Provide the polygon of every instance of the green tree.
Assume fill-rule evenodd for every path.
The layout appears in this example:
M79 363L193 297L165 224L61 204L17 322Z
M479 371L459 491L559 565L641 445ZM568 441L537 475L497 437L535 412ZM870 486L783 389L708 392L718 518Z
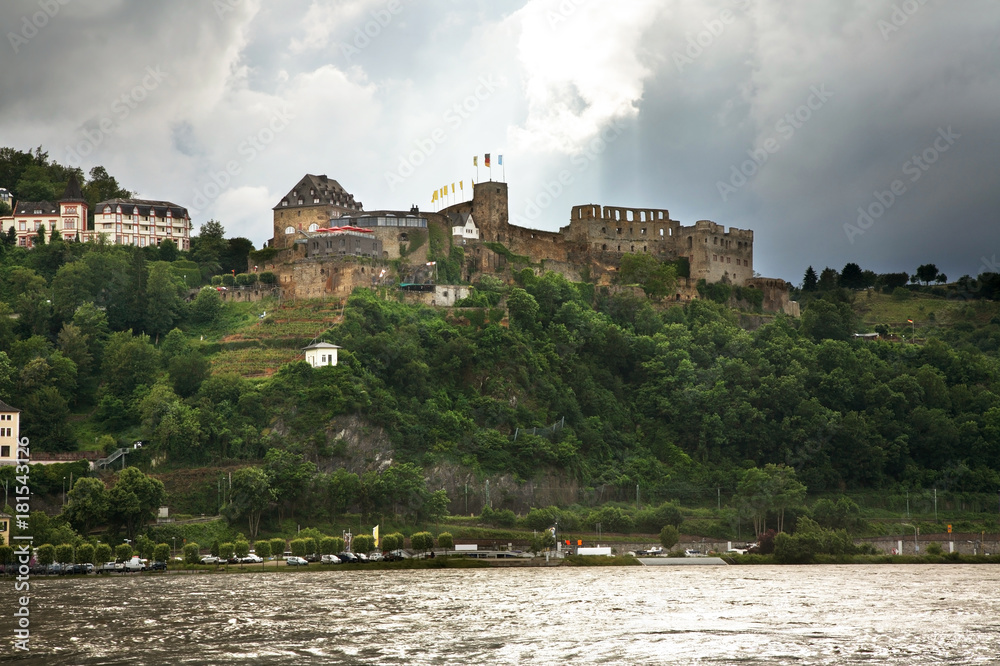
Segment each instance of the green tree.
M43 566L47 566L55 562L56 552L55 547L51 544L46 543L38 547L36 553L36 559L38 563Z
M154 541L145 535L139 535L135 542L135 550L139 557L145 559L151 559L156 545Z
M293 539L290 543L290 549L293 556L300 557L304 557L309 554L308 546L309 547L308 539Z
M271 542L267 540L260 540L255 542L254 546L255 548L255 554L261 558L265 563L272 554L271 547Z
M664 549L669 550L673 548L679 541L679 533L676 527L672 525L665 525L661 530L659 534L659 540Z
M245 558L249 555L250 547L249 542L241 537L234 542L234 552L237 558Z
M364 553L366 554L374 550L374 538L372 535L364 534L360 534L353 537L352 546L355 553Z
M417 551L424 552L432 550L434 546L434 542L432 534L426 531L412 534L410 538L411 548Z
M439 534L437 539L438 547L443 549L450 550L454 550L454 539L451 533L447 532L443 532Z
M153 551L152 560L159 562L166 562L170 560L170 545L166 543L161 543L156 545Z
M80 534L86 536L96 526L105 521L109 507L108 500L108 492L103 482L96 478L85 477L77 479L67 495L67 503L63 511L64 515L70 523Z
M231 523L239 519L246 519L249 530L249 536L251 540L256 540L259 529L261 513L269 507L275 496L274 491L271 486L269 475L260 467L244 467L236 471L233 475L231 498L230 503L224 508L223 513Z
M536 328L539 311L539 305L533 296L523 289L514 287L511 291L507 299L507 307L511 322L519 329L527 331L532 331Z
M153 385L159 363L158 354L147 335L133 336L131 331L122 331L111 335L104 350L102 366L102 372L104 380L104 389L108 394L124 399L131 399L136 388L141 385L149 386Z
M191 315L195 322L205 324L210 324L214 322L221 312L223 305L222 300L217 290L212 287L203 287L198 293L193 302L191 310Z
M113 552L109 544L104 543L100 543L96 545L94 553L94 562L95 566L99 566L107 562L111 561L112 554Z
M808 292L817 291L818 277L811 264L807 269L804 275L802 289L803 291Z
M219 557L221 552L221 545L219 540L215 539L212 544L210 548L210 553L212 556Z
M280 559L287 547L286 540L282 538L274 538L270 540L271 552L276 559Z
M233 558L235 550L234 547L234 543L230 542L224 542L220 544L219 551L219 557L224 561L228 569L229 560Z
M57 561L63 564L70 564L75 563L75 550L73 544L61 544L55 548L55 557Z
M200 564L200 546L195 542L189 542L184 545L183 552L184 561L186 564L195 565Z
M817 291L830 291L838 288L839 274L836 270L826 266L820 274L817 286Z
M340 550L336 548L337 544L333 537L325 537L320 540L320 554L323 555L336 554Z
M133 556L133 550L132 546L126 543L127 544L119 544L115 549L115 556L117 561L122 562L128 562Z
M163 483L144 474L138 468L128 467L120 472L115 484L108 493L109 511L109 523L115 530L124 529L127 537L134 541L140 529L155 516L155 511L162 505L165 494Z
M916 271L916 278L926 285L935 280L939 272L935 264L925 264L918 267Z
M181 356L176 356L169 360L168 370L171 382L175 392L182 398L192 397L200 388L203 381L210 375L210 365L207 359L199 352L192 352Z
M144 324L144 330L148 333L155 336L165 335L181 317L184 305L183 296L185 288L168 263L164 262L156 262L150 265L146 293L146 300Z
M850 262L845 265L840 274L839 279L839 286L847 289L856 290L864 288L866 281L862 270L858 264L853 262Z
M92 564L96 565L100 563L95 556L96 554L96 549L94 545L84 542L77 547L76 552L76 561L83 564Z

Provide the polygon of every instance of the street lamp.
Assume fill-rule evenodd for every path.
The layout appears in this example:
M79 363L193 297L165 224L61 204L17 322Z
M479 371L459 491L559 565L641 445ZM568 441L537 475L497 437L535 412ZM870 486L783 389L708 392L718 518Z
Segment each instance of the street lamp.
M173 536L172 539L173 542L172 557L176 557L176 536Z
M62 481L62 496L63 494L62 502L63 506L65 506L66 500L66 491L65 486L66 478L67 477L63 476Z
M902 524L905 526L912 527L914 531L915 554L919 552L919 547L917 539L918 529L917 527L911 524Z

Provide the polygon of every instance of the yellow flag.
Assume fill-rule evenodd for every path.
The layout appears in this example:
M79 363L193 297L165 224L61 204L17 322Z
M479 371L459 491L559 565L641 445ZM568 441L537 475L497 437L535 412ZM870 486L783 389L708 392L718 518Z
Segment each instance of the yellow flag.
M378 548L380 544L379 537L379 525L376 525L373 529L373 535L376 548Z
M478 156L474 156L473 159L473 166L478 166Z
M435 191L432 198L432 202L436 202L438 200L439 196L439 191Z
M455 185L453 182L451 185L451 193L454 194L455 192Z
M460 180L459 182L459 186L462 191L464 191L464 186L463 181Z

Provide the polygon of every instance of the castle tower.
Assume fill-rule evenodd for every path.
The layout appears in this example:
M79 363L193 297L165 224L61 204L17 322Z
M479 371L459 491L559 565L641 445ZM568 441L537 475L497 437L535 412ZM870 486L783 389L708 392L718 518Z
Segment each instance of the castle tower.
M480 240L487 242L510 243L508 196L507 184L503 182L489 181L475 184L473 193L472 208L472 216L480 232Z

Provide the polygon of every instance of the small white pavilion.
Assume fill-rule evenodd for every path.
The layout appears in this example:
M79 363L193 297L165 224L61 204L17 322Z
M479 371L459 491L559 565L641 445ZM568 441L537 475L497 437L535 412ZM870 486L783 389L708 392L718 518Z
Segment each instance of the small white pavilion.
M312 367L329 366L336 366L338 363L338 346L325 342L316 342L301 349L305 354L305 359Z

